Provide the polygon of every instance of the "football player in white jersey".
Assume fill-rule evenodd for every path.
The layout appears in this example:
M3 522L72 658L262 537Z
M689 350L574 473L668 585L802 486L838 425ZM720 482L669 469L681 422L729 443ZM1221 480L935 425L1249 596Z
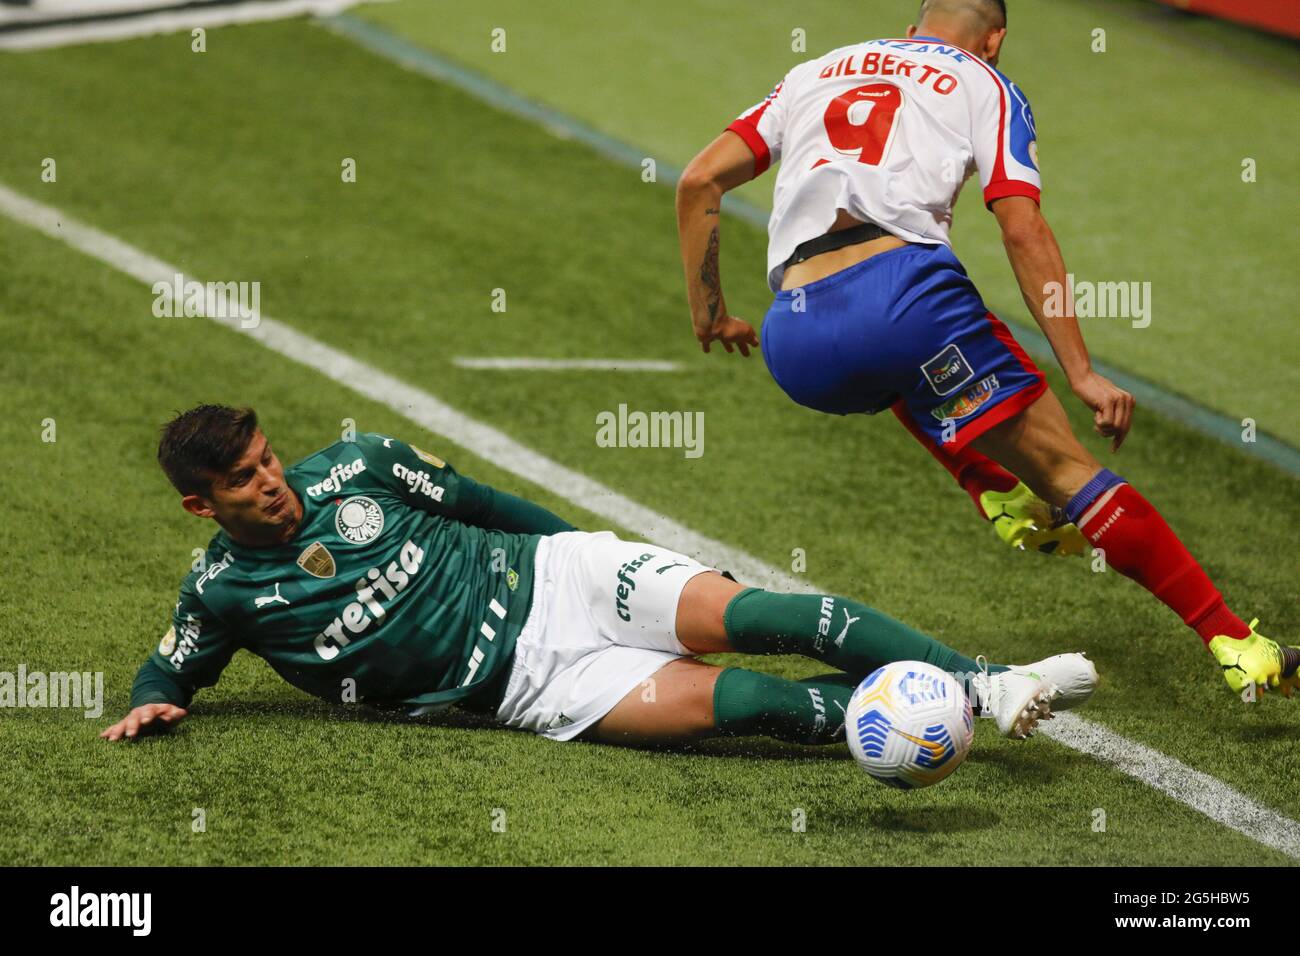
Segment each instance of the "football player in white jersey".
M832 414L892 412L949 470L1009 544L1063 554L1103 547L1108 565L1138 582L1179 615L1206 643L1234 691L1290 684L1300 653L1269 640L1228 609L1219 591L1151 504L1125 480L1104 467L1080 444L1043 375L985 304L949 245L952 210L965 179L977 173L985 204L996 217L1025 302L1049 341L1075 395L1092 410L1096 429L1118 450L1130 429L1134 397L1093 370L1071 304L1057 316L1048 307L1067 282L1062 254L1041 211L1036 126L1028 98L996 68L1007 31L1006 0L926 0L907 36L856 42L794 67L766 98L744 113L687 166L676 193L679 232L694 330L706 353L714 341L745 356L760 342L751 325L727 312L719 271L721 196L780 161L769 228L767 276L776 298L764 319L761 349L774 380L797 403Z

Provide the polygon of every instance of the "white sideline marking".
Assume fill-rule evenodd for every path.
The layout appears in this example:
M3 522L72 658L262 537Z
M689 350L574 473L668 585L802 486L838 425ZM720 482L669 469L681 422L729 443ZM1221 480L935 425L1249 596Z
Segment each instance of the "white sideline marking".
M276 353L312 369L437 434L442 435L502 469L543 486L568 501L658 543L718 567L731 568L740 578L771 588L808 593L819 592L809 581L793 576L750 555L690 529L518 443L499 430L466 416L433 396L266 316L255 329L242 328L236 310L227 308L228 318L208 317L233 331L253 338ZM1236 832L1291 857L1300 859L1300 825L1213 777L1146 746L1072 714L1062 714L1040 728L1043 734L1066 746L1092 756ZM179 269L105 233L0 185L0 212L150 285L161 280L171 288Z
M1173 758L1066 711L1039 726L1039 732L1070 748L1089 755L1108 764L1214 820L1258 842L1300 860L1300 824L1242 794L1216 778L1188 766Z
M213 303L230 317L205 316L210 320L252 338L278 354L321 373L353 391L387 407L415 423L469 449L488 462L546 488L570 502L662 545L765 586L786 590L810 591L807 582L770 566L743 551L696 532L519 443L497 429L469 417L421 389L401 381L364 362L263 315L257 327L242 329L236 308L224 308L219 294ZM172 287L182 270L97 229L0 185L0 211L151 286L157 281ZM181 286L195 278L184 274Z
M239 5L144 12L118 19L33 27L0 36L0 50L36 50L92 42L107 42L143 36L192 30L197 27L208 28L286 18L310 14L321 16L335 15L363 0L276 0L269 2L250 1ZM10 16L6 22L37 22L42 10L26 11L26 16ZM92 6L86 9L73 9L71 15L113 12ZM64 11L48 11L52 14Z
M452 363L461 368L492 370L535 370L552 371L575 370L671 372L678 371L681 367L679 362L664 360L612 359L553 359L520 357L502 358L487 358L453 357Z

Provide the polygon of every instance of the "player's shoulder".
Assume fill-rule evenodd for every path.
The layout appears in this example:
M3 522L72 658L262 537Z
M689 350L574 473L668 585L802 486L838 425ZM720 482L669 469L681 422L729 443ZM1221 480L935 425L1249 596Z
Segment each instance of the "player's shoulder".
M365 433L337 441L300 460L286 469L286 476L291 483L302 490L311 498L340 493L349 488L382 481L382 471L392 456L393 439L371 433Z
M851 45L830 51L800 62L789 68L786 74L778 83L773 92L779 89L793 85L798 85L801 81L814 78L829 59L832 63L837 54L844 54L855 47Z
M406 494L413 489L423 490L432 497L436 491L439 496L446 490L441 486L454 479L452 470L445 461L429 452L396 438L378 433L361 433L327 447L291 467L286 473L289 480L306 497L313 500L326 496L344 494Z
M364 460L365 454L373 447L367 440L370 435L359 435L354 438L343 438L295 462L286 469L286 473L290 475L312 474L321 470L327 472L335 465L348 463L360 457Z
M995 67L988 67L992 72L1000 83L1008 92L1012 98L1022 102L1027 102L1023 90L1005 73Z

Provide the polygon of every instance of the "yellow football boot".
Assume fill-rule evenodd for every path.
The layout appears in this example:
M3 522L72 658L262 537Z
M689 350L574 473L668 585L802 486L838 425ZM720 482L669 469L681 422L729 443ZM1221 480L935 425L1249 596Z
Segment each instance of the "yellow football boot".
M1209 641L1209 649L1219 663L1229 687L1238 695L1248 687L1254 686L1262 693L1273 687L1280 690L1288 698L1300 684L1300 648L1281 646L1276 642L1258 633L1255 629L1259 622L1257 618L1250 623L1251 634L1245 638L1235 639L1222 634Z
M985 492L980 497L980 504L1001 540L1015 548L1062 556L1083 555L1087 547L1087 541L1077 527L1071 523L1061 510L1047 504L1022 482L1008 492Z

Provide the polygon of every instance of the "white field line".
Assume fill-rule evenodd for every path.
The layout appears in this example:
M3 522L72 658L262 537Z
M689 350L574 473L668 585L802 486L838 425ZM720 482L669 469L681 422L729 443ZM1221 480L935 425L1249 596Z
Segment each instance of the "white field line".
M552 490L557 496L649 539L717 567L732 569L740 579L780 590L817 593L813 585L726 544L696 532L519 443L498 430L461 413L430 394L266 316L255 328L243 328L237 314L230 318L209 317L212 321L252 338L278 354L318 372L345 387L466 448L500 468ZM1300 860L1300 825L1215 778L1097 724L1069 713L1043 726L1043 733L1061 744L1090 755L1221 824L1283 854ZM161 281L170 287L181 270L116 238L0 185L0 212L149 285Z
M315 370L425 428L471 450L488 462L544 487L568 501L647 538L716 567L732 570L738 577L783 590L811 590L805 581L768 565L742 551L698 533L513 440L501 431L466 415L419 388L409 385L346 353L333 348L264 315L254 328L243 328L239 316L218 295L212 298L218 310L231 317L205 316L212 321L249 336L276 353ZM196 280L174 265L156 258L112 236L0 185L0 211L150 286L159 281L171 289L182 274L181 285Z
M679 362L665 360L611 359L553 359L518 357L488 358L454 357L451 363L461 368L487 370L526 370L553 371L584 370L650 372L674 372L681 369Z
M1246 797L1214 777L1190 767L1173 758L1070 713L1060 713L1053 720L1039 725L1041 733L1068 747L1096 758L1245 836L1294 858L1300 859L1300 824Z
M145 12L113 19L91 20L46 26L36 26L0 35L0 50L36 50L84 43L113 41L142 36L220 27L228 25L287 18L310 14L320 16L336 15L362 0L273 0L266 2L249 2L226 6ZM113 13L114 9L90 9L73 9L75 15ZM6 22L35 22L40 18L30 13L23 18L11 17Z

